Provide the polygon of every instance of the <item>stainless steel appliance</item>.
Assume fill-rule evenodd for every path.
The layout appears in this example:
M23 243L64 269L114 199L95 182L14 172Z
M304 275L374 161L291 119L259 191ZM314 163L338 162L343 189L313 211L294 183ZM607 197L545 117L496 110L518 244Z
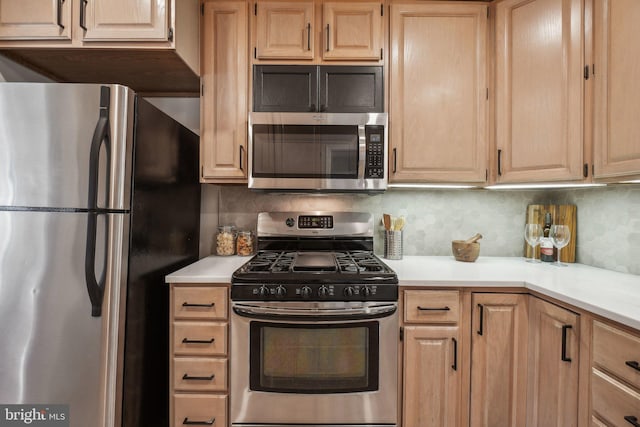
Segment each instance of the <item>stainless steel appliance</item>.
M258 217L258 254L233 274L231 292L232 307L231 322L231 424L238 427L261 426L395 426L397 422L398 283L396 274L373 254L373 216L367 213L286 212L282 213L260 213Z
M116 85L37 84L0 83L0 404L66 404L71 427L168 426L168 292L163 279L167 273L197 260L200 193L198 178L198 137L125 87Z
M387 113L278 113L254 112L249 115L248 169L249 188L265 190L310 191L351 191L378 192L387 189L388 175L387 164L388 160Z

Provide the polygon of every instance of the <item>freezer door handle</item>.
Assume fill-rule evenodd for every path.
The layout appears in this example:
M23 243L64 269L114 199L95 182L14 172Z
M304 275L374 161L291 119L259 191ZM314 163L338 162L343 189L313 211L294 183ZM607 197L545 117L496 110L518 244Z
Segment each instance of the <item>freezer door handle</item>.
M101 87L99 116L92 139L90 152L88 204L89 211L88 215L85 263L85 277L89 296L92 308L91 313L92 317L100 317L102 313L102 305L105 283L105 273L101 275L100 279L96 278L95 264L97 231L98 203L97 197L99 181L100 151L103 143L106 147L107 165L107 171L111 171L109 110L110 104L110 89L107 85ZM106 192L108 201L109 185L109 180L106 180Z

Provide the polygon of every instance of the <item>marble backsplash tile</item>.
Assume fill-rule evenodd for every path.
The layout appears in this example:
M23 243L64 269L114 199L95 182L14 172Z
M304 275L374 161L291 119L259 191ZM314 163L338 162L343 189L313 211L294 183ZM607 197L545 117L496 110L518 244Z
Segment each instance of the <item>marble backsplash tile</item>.
M365 195L325 194L321 195L262 193L253 192L242 186L204 186L203 193L203 214L201 236L201 256L211 254L211 244L218 224L232 224L240 228L255 229L257 213L263 211L285 211L289 210L364 211L373 213L378 222L384 213L405 217L404 255L451 255L450 241L454 239L466 239L479 231L484 236L481 242L481 256L522 256L524 242L522 234L527 204L577 204L578 211L577 262L622 272L640 274L640 214L640 186L618 186L599 188L545 191L541 190L517 190L501 191L479 190L389 190L383 194L371 196ZM379 255L382 251L382 226L376 222L375 250Z

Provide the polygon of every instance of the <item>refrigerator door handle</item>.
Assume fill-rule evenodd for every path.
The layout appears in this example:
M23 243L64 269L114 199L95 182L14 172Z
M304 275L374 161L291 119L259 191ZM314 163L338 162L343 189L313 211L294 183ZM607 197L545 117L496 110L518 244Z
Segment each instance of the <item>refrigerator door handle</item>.
M105 276L104 272L98 280L96 277L95 264L97 229L97 220L99 213L95 212L90 212L88 216L86 253L85 256L85 278L88 292L92 308L91 312L91 316L99 318L102 314L102 307L105 285Z
M110 110L110 87L102 85L100 97L100 108L99 117L92 137L89 164L89 180L88 203L88 209L93 210L98 209L98 194L99 178L100 156L100 151L103 144L106 146L107 164L107 171L111 172L111 157L110 152L111 138L109 118ZM106 181L106 200L108 200L109 188L109 178Z
M89 211L88 215L85 263L85 278L92 309L90 314L94 317L100 317L102 313L102 306L106 276L102 274L100 279L96 279L95 263L97 231L98 203L99 170L100 162L100 151L103 143L106 147L107 163L107 171L111 171L110 144L110 125L109 121L110 93L110 88L106 86L101 86L99 117L92 137L90 154L88 204ZM109 187L109 180L106 179L106 193L108 201Z

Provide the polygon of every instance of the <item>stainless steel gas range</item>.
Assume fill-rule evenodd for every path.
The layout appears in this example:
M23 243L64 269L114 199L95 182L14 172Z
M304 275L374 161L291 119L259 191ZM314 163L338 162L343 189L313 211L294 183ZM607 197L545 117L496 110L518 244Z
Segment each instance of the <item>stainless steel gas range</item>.
M370 213L283 212L258 214L258 254L233 274L231 292L232 307L231 324L231 422L234 427L324 426L387 427L397 425L397 404L398 282L396 274L373 254L373 217Z

